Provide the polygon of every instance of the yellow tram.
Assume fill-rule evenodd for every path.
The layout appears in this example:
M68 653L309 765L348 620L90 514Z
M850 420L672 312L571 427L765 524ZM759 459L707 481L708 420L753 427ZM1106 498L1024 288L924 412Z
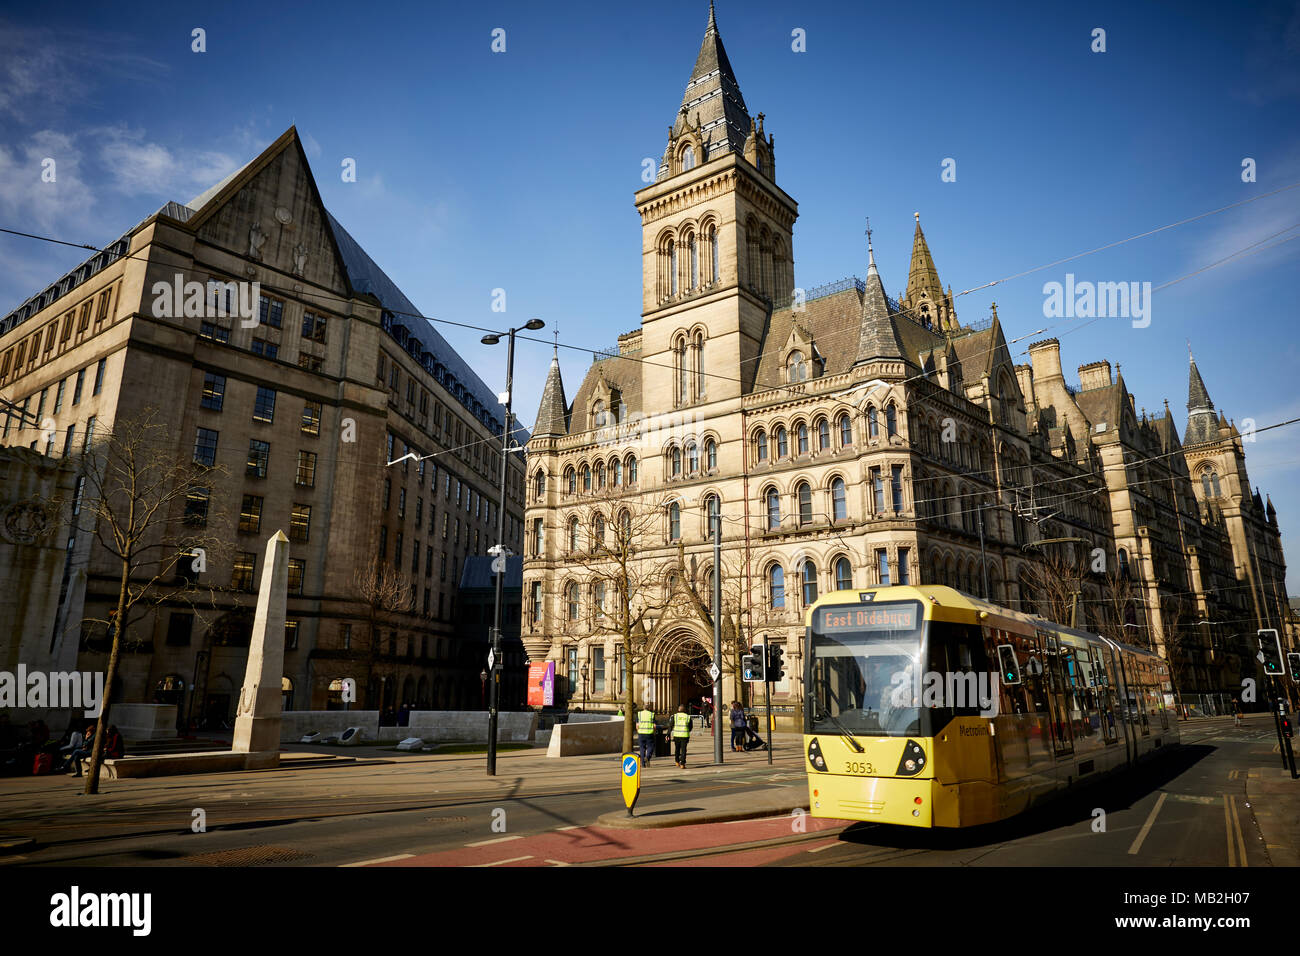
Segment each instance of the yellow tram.
M806 611L804 747L812 816L926 827L966 827L1007 818L1046 798L1136 762L1179 741L1178 725L1165 708L1169 679L1167 662L1150 652L989 603L944 586L898 586L828 593Z

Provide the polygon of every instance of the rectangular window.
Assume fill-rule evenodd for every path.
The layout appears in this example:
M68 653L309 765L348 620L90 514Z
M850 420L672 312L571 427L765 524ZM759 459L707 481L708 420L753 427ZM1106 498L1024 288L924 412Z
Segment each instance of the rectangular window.
M269 462L269 442L253 439L249 442L249 449L245 476L263 479L267 477Z
M241 533L255 534L260 532L261 519L264 498L258 496L243 495L238 530Z
M432 569L433 549L431 545L426 545L425 560L425 577L432 577Z
M97 365L94 385L92 395L100 395L104 379L106 366L106 359L100 359Z
M306 352L300 352L298 358L298 366L312 372L320 372L323 368L323 359Z
M251 552L240 552L235 555L231 585L235 590L252 591L254 587L254 574L256 562L256 554Z
M298 454L297 472L295 482L299 487L314 487L317 454L300 450Z
M56 391L56 396L53 410L53 414L57 415L61 412L66 388L66 378L59 381Z
M605 651L603 647L594 647L592 651L591 673L592 677L591 692L597 696L605 693Z
M210 373L205 373L201 404L201 408L218 411L222 411L227 377Z
M910 585L909 559L910 553L910 549L906 548L898 548L898 585Z
M81 368L77 373L74 388L74 393L71 405L75 406L79 404L81 400L85 375L85 368Z
M530 585L530 617L531 623L536 624L540 622L542 614L541 581L533 581Z
M209 507L210 489L205 487L191 487L187 492L184 522L189 525L202 526L206 525Z
M260 295L259 306L260 323L269 327L278 329L282 327L283 302Z
M887 551L879 548L876 552L876 559L878 579L878 583L882 586L890 586L890 572Z
M278 359L278 345L261 339L253 339L251 346L251 351L255 354L263 356L272 359Z
M422 523L423 505L423 498L417 497L414 519L414 524L417 530L418 530Z
M443 551L441 554L440 565L440 581L446 581L447 573L447 552Z
M64 319L63 329L60 341L65 342L71 339L74 319L74 311L69 311L66 315Z
M75 424L67 426L65 437L65 442L63 450L63 457L68 457L72 450L72 445L74 440L75 430Z
M326 343L326 318L305 312L303 317L302 334L303 338L322 343Z
M319 434L320 429L322 405L316 402L306 402L302 413L301 428L302 433L315 436Z
M194 615L190 613L172 613L169 618L168 627L165 643L169 646L188 646L191 641Z
M406 496L406 492L405 488L399 489L398 506L398 518L404 518L405 514Z
M113 289L106 289L100 295L98 301L98 309L96 319L97 324L109 318L110 306L110 301Z
M384 483L382 510L386 511L390 508L391 502L391 479L385 478Z
M885 509L884 489L882 476L880 468L873 468L869 470L873 492L874 504L874 514L879 515L884 513Z
M205 321L200 323L199 337L221 343L228 343L230 334L228 329L214 323Z
M258 386L253 415L253 420L268 423L273 422L276 398L276 390Z
M194 452L194 462L210 468L215 465L219 433L217 431L199 427L197 431Z
M386 560L387 554L387 526L380 526L379 531L379 556L380 560Z
M304 542L309 541L311 512L311 506L294 503L291 510L290 537L292 541Z
M895 465L891 467L891 486L893 510L896 514L902 512L903 506L902 465Z
M36 418L38 422L44 418L44 413L49 390L48 387L41 391L38 402L36 413Z
M92 306L91 300L87 299L80 307L80 311L77 329L79 333L85 331L89 325Z
M298 620L286 620L285 625L285 650L293 650L297 648L300 623Z
M288 593L292 595L302 595L305 575L305 560L290 558L288 564Z
M403 543L404 536L402 532L398 531L396 535L395 542L394 557L393 564L400 569L402 559Z

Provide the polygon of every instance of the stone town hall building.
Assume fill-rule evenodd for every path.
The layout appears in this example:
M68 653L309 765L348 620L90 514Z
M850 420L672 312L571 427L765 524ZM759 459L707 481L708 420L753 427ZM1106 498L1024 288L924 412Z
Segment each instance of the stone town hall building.
M1284 619L1285 570L1275 512L1250 490L1241 436L1213 407L1193 361L1185 449L1167 406L1160 416L1140 412L1118 369L1103 361L1081 366L1078 387L1066 384L1055 339L1031 346L1031 365L1013 365L998 314L963 323L939 277L918 216L906 291L900 302L887 296L870 248L866 279L797 291L792 256L796 201L777 184L774 137L748 111L710 9L708 26L655 180L634 196L642 224L643 304L641 327L619 337L617 352L594 360L570 404L554 359L528 449L523 642L532 661L554 659L575 704L620 701L624 676L619 637L596 607L614 599L591 555L592 541L625 511L656 514L635 545L641 566L679 566L708 602L712 569L709 511L722 513L724 604L746 643L764 639L787 646L787 679L776 688L779 702L799 702L803 608L820 592L881 584L940 583L1036 612L1033 564L1056 547L1076 566L1100 547L1125 585L1123 607L1107 613L1117 589L1095 573L1081 581L1077 623L1174 652L1184 701L1219 709L1256 665L1246 635ZM649 686L660 711L706 692L711 633L666 574L632 600L647 605L648 659L637 667L634 695L642 701ZM724 652L724 700L736 697L734 648Z

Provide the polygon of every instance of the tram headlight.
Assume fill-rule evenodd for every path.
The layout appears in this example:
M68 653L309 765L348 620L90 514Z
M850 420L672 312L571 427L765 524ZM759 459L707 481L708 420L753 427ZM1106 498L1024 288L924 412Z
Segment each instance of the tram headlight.
M807 751L808 760L812 766L816 771L824 773L828 770L826 762L817 738L813 738L809 743Z
M912 776L918 773L924 768L926 761L925 753L922 747L914 740L908 739L905 744L896 775L901 776Z

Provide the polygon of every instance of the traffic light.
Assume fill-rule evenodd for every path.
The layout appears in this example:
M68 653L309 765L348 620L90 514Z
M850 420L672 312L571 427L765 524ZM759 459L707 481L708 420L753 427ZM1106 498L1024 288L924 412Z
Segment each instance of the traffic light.
M1288 667L1292 681L1300 683L1300 653L1287 653Z
M751 646L749 654L744 655L742 659L743 679L749 682L763 682L765 678L765 646L760 644Z
M1275 676L1281 675L1284 661L1281 649L1278 633L1276 629L1259 629L1258 634L1261 661L1266 675Z
M784 676L783 664L784 650L780 645L767 645L768 655L766 665L766 680L771 683L776 683L782 680Z

